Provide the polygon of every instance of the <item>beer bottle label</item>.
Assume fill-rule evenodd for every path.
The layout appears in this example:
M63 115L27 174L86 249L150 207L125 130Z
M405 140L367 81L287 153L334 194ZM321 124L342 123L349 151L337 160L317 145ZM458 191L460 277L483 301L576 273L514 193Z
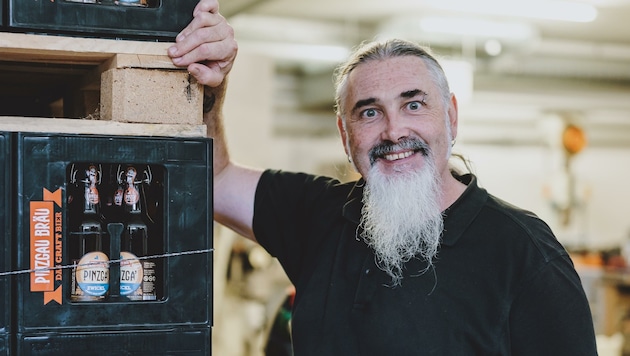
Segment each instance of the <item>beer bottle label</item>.
M108 256L101 252L95 251L86 254L81 258L75 272L77 283L80 289L86 294L92 296L103 296L108 292L109 286L109 261Z
M120 294L126 296L142 294L142 290L140 289L143 279L143 267L138 258L134 254L124 251L121 252L120 273Z

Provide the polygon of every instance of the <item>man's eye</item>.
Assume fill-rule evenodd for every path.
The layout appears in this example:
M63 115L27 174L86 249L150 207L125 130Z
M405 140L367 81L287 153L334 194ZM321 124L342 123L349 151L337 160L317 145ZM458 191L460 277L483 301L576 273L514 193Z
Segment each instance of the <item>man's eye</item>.
M377 115L377 111L373 109L368 109L364 111L363 112L361 116L365 118L373 118Z
M410 110L418 110L422 107L422 103L419 102L419 101L415 101L407 104L407 105Z

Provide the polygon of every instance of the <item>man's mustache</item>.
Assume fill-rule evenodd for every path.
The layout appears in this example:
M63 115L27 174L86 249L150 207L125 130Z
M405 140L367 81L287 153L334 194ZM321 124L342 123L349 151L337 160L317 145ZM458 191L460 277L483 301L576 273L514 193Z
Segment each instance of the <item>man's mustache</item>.
M377 159L382 158L386 155L402 150L411 150L415 152L421 152L424 156L428 156L431 152L430 148L423 140L416 138L405 138L400 141L396 143L389 141L385 141L378 144L372 148L369 152L370 164L374 165Z

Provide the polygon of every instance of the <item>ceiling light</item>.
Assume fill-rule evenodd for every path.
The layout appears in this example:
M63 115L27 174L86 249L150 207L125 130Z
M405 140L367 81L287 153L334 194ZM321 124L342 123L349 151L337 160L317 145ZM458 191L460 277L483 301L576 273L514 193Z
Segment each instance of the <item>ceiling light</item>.
M495 39L488 39L484 44L484 49L487 54L494 57L499 55L502 51L502 47L501 42Z
M272 58L285 61L310 62L336 64L341 62L348 56L350 52L348 48L342 46L328 45L317 45L267 41L256 41L240 40L239 45L242 49L251 51Z
M567 1L555 1L533 0L529 1L519 0L479 0L475 1L465 0L430 0L431 6L435 8L454 11L467 12L480 14L532 18L580 22L593 22L597 16L597 10L593 5Z
M522 23L508 22L501 22L477 19L452 18L448 17L427 17L420 20L420 27L422 31L429 33L434 33L451 34L479 38L493 38L515 40L528 40L535 36L535 33L531 26Z

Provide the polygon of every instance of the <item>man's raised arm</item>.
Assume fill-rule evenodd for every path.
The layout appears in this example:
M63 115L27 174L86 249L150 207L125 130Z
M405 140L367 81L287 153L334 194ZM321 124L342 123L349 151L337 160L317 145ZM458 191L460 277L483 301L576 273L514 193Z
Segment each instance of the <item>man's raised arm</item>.
M236 57L238 47L234 37L233 29L219 12L218 0L201 0L193 11L193 20L179 34L174 45L167 51L175 65L185 67L205 88L203 117L208 129L208 136L213 138L214 208L214 220L251 239L255 239L252 230L253 209L255 190L262 171L241 166L231 161L225 137L223 121L223 106L227 85L227 78Z

